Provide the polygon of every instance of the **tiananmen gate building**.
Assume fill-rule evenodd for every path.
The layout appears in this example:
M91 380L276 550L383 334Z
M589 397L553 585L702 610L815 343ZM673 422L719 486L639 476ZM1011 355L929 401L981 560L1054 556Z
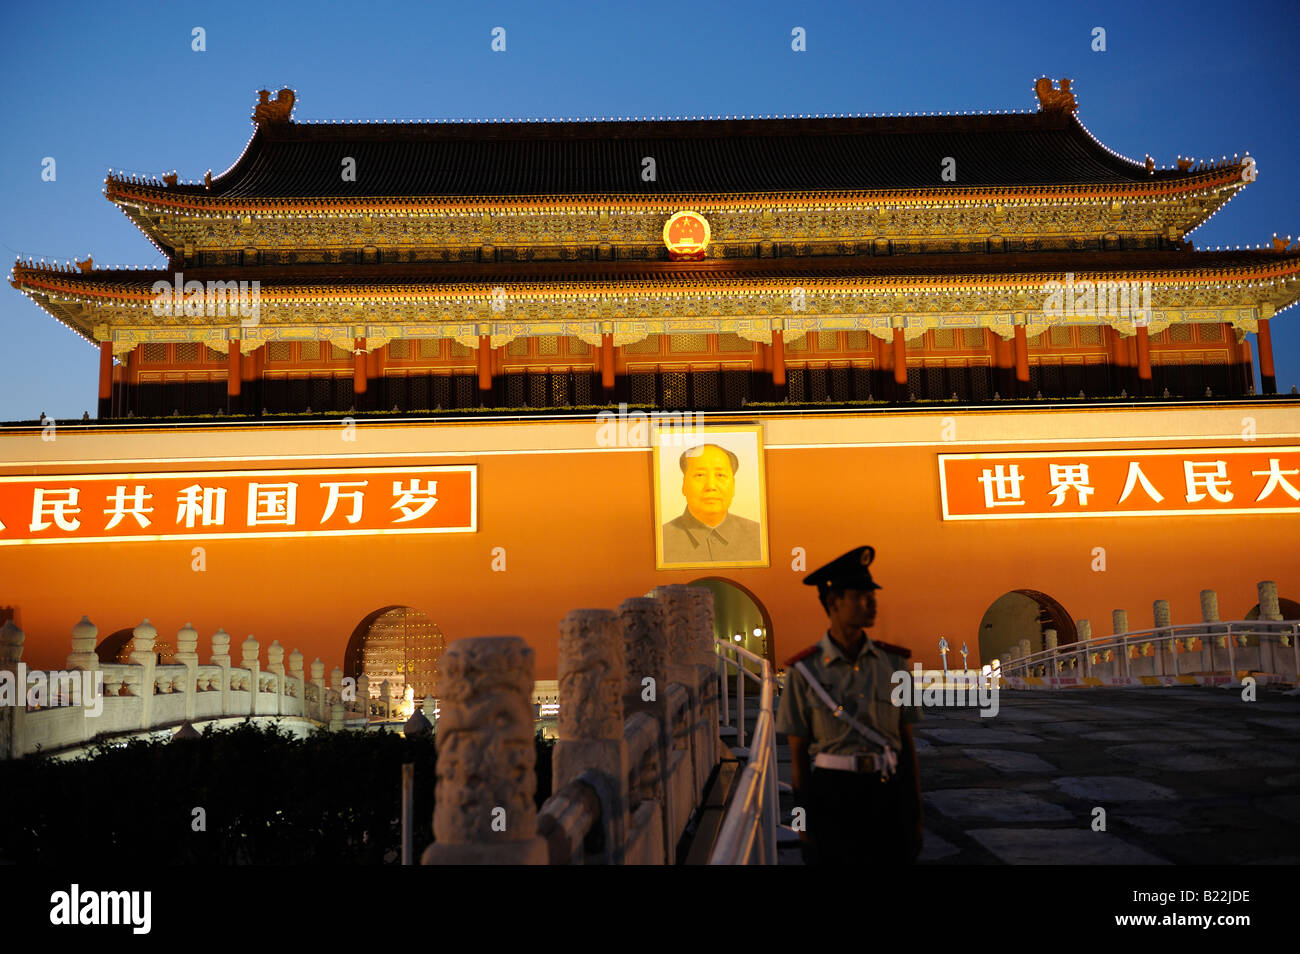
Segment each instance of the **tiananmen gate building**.
M719 633L779 660L820 637L825 619L803 575L857 544L875 545L879 636L937 666L940 636L978 665L1021 639L1075 641L1081 619L1105 635L1116 607L1146 629L1154 599L1169 599L1174 623L1200 619L1200 590L1217 590L1223 620L1257 614L1256 582L1276 580L1288 619L1300 612L1300 400L1275 394L1269 322L1300 299L1300 247L1198 252L1186 237L1256 177L1253 157L1159 168L1111 152L1081 124L1068 82L1041 80L1036 111L966 115L509 122L321 123L294 120L295 93L261 94L249 142L229 170L194 183L110 175L105 193L170 261L162 271L15 263L10 283L100 351L97 420L0 428L0 600L22 625L29 665L62 665L71 628L84 612L99 628L101 659L123 653L132 627L148 616L166 644L183 625L297 647L308 657L428 688L447 639L516 632L537 649L539 678L554 677L557 622L574 606L611 606L663 583L705 581L716 594ZM1263 394L1254 394L1250 335L1256 335Z

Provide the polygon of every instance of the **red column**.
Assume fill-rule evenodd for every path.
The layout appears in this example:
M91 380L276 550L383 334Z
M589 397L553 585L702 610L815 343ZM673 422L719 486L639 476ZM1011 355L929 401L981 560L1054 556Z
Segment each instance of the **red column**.
M240 340L231 338L228 342L227 373L227 413L241 413L241 359Z
M492 388L491 355L490 335L482 334L479 337L479 344L477 354L478 385L481 398L485 397Z
M1149 331L1145 325L1139 325L1136 330L1136 343L1139 393L1145 396L1151 394L1151 384L1152 378L1150 356Z
M135 345L127 355L126 362L124 395L125 393L125 406L119 409L119 413L125 414L134 410L138 403L138 393L140 362L142 354L140 345Z
M365 337L356 337L354 341L354 347L353 356L354 360L353 377L354 409L358 411L363 410L368 388L366 361L367 355L365 354L366 342Z
M1259 358L1262 390L1263 394L1277 394L1271 339L1270 318L1259 318L1257 322L1257 343Z
M896 385L907 385L906 353L905 348L904 329L896 327L893 331L893 340L892 344L893 354L893 367L894 381Z
M1027 340L1025 326L1017 323L1014 327L1014 341L1015 375L1017 397L1027 397L1030 380L1027 357Z
M772 332L772 382L775 388L783 388L786 384L786 376L783 331L778 329Z
M97 417L103 419L111 416L113 358L111 341L102 341L99 345L100 352L98 392L98 406Z
M1000 334L990 330L992 344L993 390L1002 397L1012 397L1014 390L1014 384L1011 371L1014 365L1014 359L1012 353L1012 343L1003 338Z
M613 339L612 333L602 333L599 357L602 389L606 392L606 396L613 391L615 384L615 363Z

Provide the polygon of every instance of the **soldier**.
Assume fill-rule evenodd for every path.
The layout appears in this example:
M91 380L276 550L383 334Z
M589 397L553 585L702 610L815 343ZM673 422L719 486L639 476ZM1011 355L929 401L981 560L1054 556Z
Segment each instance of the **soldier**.
M895 706L891 700L893 673L905 670L910 650L869 639L866 631L875 621L877 585L869 572L875 549L862 545L810 574L802 582L817 586L819 598L829 618L829 629L820 642L787 660L786 686L780 700L775 729L787 735L790 746L795 807L805 809L806 830L800 834L805 861L810 864L913 863L921 848L922 815L919 776L910 725L920 717L915 708Z

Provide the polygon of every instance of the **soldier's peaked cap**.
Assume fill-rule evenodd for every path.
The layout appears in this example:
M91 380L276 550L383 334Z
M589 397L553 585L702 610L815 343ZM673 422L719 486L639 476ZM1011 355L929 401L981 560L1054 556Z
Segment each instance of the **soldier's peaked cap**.
M820 595L832 587L839 587L857 589L876 589L883 588L872 579L869 569L876 551L870 546L860 546L846 553L811 573L802 580L805 585L816 586Z

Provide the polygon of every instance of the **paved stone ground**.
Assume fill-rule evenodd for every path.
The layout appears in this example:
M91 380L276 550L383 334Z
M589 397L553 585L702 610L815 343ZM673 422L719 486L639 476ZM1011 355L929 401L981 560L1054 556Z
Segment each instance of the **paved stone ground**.
M1002 691L998 716L982 719L975 709L927 709L916 729L926 820L925 846L920 861L927 864L1300 864L1300 696L1261 688L1256 702L1242 702L1239 690L1204 687ZM789 749L779 735L780 779L789 782ZM1106 809L1106 832L1091 828L1094 807ZM800 864L797 845L779 852L782 864ZM788 824L793 801L788 793L782 795L782 820Z

